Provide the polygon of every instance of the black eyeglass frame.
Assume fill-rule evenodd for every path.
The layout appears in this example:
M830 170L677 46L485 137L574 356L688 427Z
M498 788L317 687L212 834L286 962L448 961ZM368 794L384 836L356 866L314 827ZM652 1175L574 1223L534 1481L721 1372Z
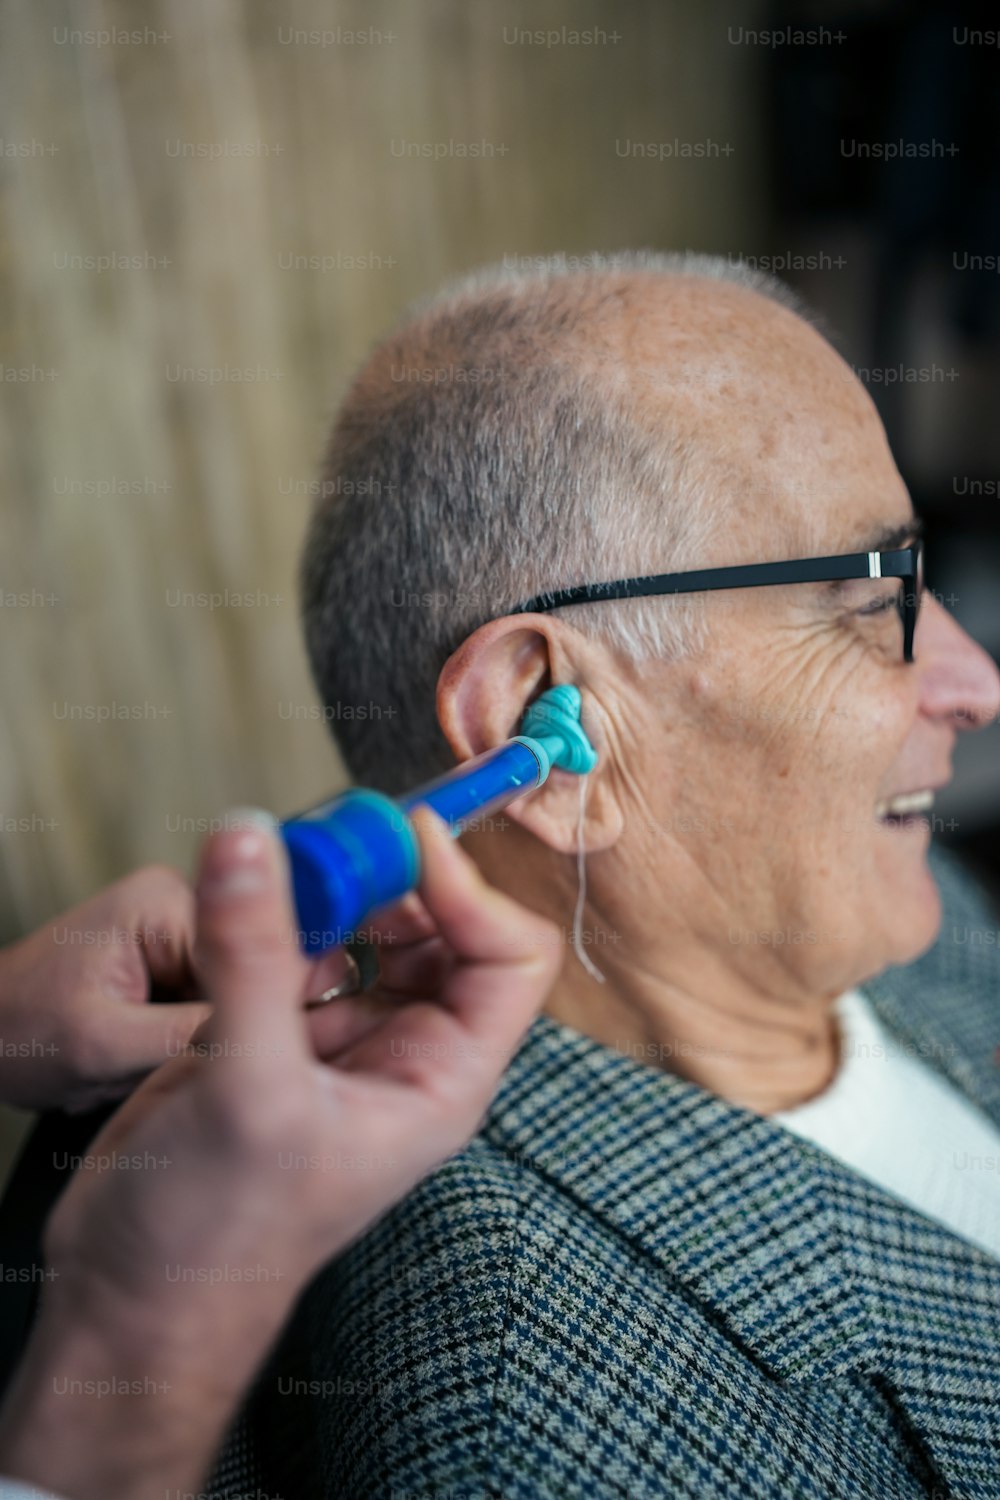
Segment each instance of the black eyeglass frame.
M897 577L910 585L901 589L899 604L904 634L904 662L913 663L913 642L922 591L922 540L918 540L903 549L873 551L642 576L596 584L582 584L542 593L511 609L510 614L545 612L568 605L641 597L725 589L811 582L835 582L843 579Z

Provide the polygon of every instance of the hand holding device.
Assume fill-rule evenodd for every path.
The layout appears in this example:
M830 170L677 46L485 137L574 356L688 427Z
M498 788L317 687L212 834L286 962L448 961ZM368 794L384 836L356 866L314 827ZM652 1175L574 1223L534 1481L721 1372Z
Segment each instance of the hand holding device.
M83 1500L140 1500L153 1493L197 1490L234 1408L302 1287L319 1267L474 1133L503 1068L551 987L561 957L557 929L491 887L430 811L419 807L412 818L422 866L419 893L377 919L387 936L386 987L309 1011L302 1005L333 956L311 965L298 948L283 846L266 828L225 831L206 842L197 894L195 956L213 1012L190 1046L147 1080L105 1126L53 1212L46 1234L47 1279L35 1331L0 1421L0 1470Z

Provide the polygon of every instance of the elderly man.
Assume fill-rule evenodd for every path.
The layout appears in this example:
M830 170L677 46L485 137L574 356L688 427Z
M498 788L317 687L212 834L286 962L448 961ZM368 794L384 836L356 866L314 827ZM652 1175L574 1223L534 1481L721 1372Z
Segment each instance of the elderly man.
M472 1145L411 1194L318 1280L260 1393L251 1423L272 1489L297 1496L698 1497L1000 1495L1000 1016L996 918L970 883L928 849L932 793L948 781L956 732L989 722L1000 709L998 670L922 587L917 522L872 403L847 366L775 282L709 258L637 256L583 272L485 273L419 308L368 360L342 408L304 563L306 635L326 702L371 705L368 715L335 715L346 760L359 780L395 792L505 739L532 698L552 683L577 683L599 763L584 789L565 772L466 840L487 878L561 925L568 939L561 976ZM573 948L579 846L585 857L586 901Z

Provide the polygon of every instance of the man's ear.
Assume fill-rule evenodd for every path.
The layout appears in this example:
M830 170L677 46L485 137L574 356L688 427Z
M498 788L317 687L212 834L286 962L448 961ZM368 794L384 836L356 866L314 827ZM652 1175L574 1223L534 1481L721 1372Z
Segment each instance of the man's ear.
M576 681L582 674L569 652L560 625L546 616L525 614L490 621L471 634L446 662L438 680L436 704L439 722L453 752L460 763L519 734L521 720L529 704L554 683ZM602 730L600 708L585 681L577 681L582 696L581 725L598 755L598 763L587 779L583 846L587 853L609 848L624 828L624 816L613 791L608 738ZM552 848L567 853L576 851L581 777L554 767L543 787L511 804L504 812Z

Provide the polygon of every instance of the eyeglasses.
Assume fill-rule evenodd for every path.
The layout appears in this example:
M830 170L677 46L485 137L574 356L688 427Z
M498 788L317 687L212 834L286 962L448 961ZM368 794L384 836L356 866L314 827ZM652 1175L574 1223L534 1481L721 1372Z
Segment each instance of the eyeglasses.
M920 540L902 549L875 551L635 577L606 583L576 585L538 595L508 611L512 614L544 612L570 605L631 598L737 588L862 579L900 579L898 598L894 590L874 602L876 607L858 612L876 614L890 606L897 607L902 622L903 662L913 662L913 642L923 589L923 548Z

